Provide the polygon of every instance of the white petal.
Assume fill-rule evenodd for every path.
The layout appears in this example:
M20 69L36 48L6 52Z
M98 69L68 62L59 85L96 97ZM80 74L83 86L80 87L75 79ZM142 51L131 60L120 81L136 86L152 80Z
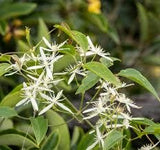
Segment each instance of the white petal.
M98 108L91 108L89 109L88 109L84 111L83 112L83 113L87 113L93 111L94 111Z
M75 76L75 73L73 73L70 77L68 81L68 84L70 84L73 80Z
M33 98L30 99L33 109L36 111L38 111L38 106L36 100Z
M92 50L96 49L95 48L89 36L87 36L88 43Z
M38 115L41 115L48 111L51 107L52 109L52 106L55 104L52 103L50 104L41 111L40 111Z
M61 95L62 97L63 90L59 91L56 97L57 100L60 99Z
M52 47L48 40L44 37L43 38L43 39L46 45L51 49L52 49Z
M27 68L27 70L33 70L40 69L44 67L43 65L39 65L35 66L32 66Z
M46 67L47 76L51 79L53 80L53 75L51 71L48 66L44 66Z
M98 141L96 141L91 145L85 150L92 150L98 143Z
M41 97L51 102L53 101L53 99L47 95L42 93L40 93Z
M72 114L74 113L67 107L61 103L56 103L57 105L68 112L70 112Z
M16 104L16 106L19 106L27 102L28 98L24 98L26 99L23 99Z

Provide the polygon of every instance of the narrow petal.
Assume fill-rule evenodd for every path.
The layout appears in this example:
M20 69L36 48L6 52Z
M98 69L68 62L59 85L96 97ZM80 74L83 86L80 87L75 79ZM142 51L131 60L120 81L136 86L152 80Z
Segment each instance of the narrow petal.
M40 92L41 97L51 102L52 102L53 99L47 95Z
M27 70L33 70L40 69L44 67L43 65L39 65L35 66L32 66L27 68Z
M33 111L38 111L38 106L36 100L33 98L30 99L33 109L35 110Z
M26 99L23 99L16 104L17 107L27 102L28 98L24 98Z
M52 47L48 40L44 37L43 36L43 40L47 46L51 49L52 49Z
M75 73L73 73L70 77L68 81L68 84L70 84L73 80L75 76Z
M98 141L96 141L91 145L85 150L92 150L98 143Z
M72 114L74 113L67 107L61 103L56 103L57 105L68 112L70 112Z
M52 106L55 104L52 103L50 104L42 110L40 111L38 115L41 115L48 111L51 107L52 109Z

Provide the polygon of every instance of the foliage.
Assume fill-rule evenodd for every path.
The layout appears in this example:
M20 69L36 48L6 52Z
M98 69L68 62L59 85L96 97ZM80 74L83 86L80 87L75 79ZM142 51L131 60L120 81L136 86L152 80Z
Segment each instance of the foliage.
M152 121L146 118L132 118L130 115L132 108L139 109L137 105L123 93L123 88L131 95L138 91L140 93L148 91L159 100L158 94L155 92L160 88L159 71L159 55L160 42L159 38L160 12L159 10L160 4L158 0L137 0L133 1L103 0L74 0L70 1L60 0L32 0L23 2L19 0L2 0L0 3L0 101L0 114L1 118L0 122L0 149L22 148L31 149L53 149L57 150L70 149L74 150L93 149L131 149L131 144L136 138L140 140L145 136L148 138L151 133L159 141L159 124ZM84 133L83 129L75 126L72 137L69 131L72 130L67 124L74 119L82 124L86 124L90 131ZM131 85L121 82L121 77L126 78L137 83L142 86L131 86L131 88L124 88ZM155 90L149 81L141 74L146 74L157 89ZM137 137L133 138L130 134L130 127L134 131ZM104 51L100 46L96 46L92 43L100 43L104 49ZM158 145L153 143L147 147L152 148ZM97 122L92 122L95 116L97 116ZM79 103L78 107L74 106L75 101ZM110 58L110 53L115 56ZM123 63L116 63L121 60ZM53 39L57 43L52 43Z
M27 38L30 49L22 54L9 56L14 58L14 62L9 61L5 63L1 63L2 66L1 75L9 76L15 74L17 74L23 77L23 83L18 86L1 101L0 111L0 115L2 118L2 125L6 117L7 118L11 118L13 122L16 118L23 121L23 125L28 126L26 133L19 127L7 129L3 129L0 133L0 145L5 146L13 146L31 149L52 149L63 150L76 149L80 150L103 149L107 150L112 149L122 149L127 147L133 139L130 137L127 139L124 138L128 136L125 131L130 128L134 129L138 138L149 134L153 134L159 140L159 125L151 121L144 118L133 118L130 116L131 108L140 109L136 104L123 93L122 94L121 89L130 86L125 83L121 82L120 77L125 77L139 84L145 88L159 100L158 94L150 83L139 71L130 68L125 70L121 70L118 74L113 73L108 67L109 64L113 65L115 58L110 57L109 53L104 51L100 46L94 46L90 37L78 31L73 31L65 26L55 25L55 28L62 31L67 34L69 39L59 44L49 42L50 36L46 34L48 29L41 19L40 21L40 27L44 29L45 33L41 31L41 35L47 35L47 38L43 37L39 43L31 48L32 42L32 37L28 29ZM91 129L88 133L84 133L79 127L76 127L71 140L68 128L65 119L70 120L75 119L80 123L85 122ZM66 87L60 83L70 84L72 93L81 97L79 109L75 107L72 102L66 94ZM85 94L89 93L90 89L94 90L94 94L87 103L84 103L85 98ZM63 57L70 56L73 60L66 64ZM55 69L60 67L63 61L65 67L60 70ZM97 117L96 123L92 123L91 119ZM30 108L30 113L28 113L26 117L25 112ZM71 43L68 42L71 38L75 41ZM23 112L25 116L21 116L21 112ZM140 127L145 124L144 128ZM150 146L155 147L157 144ZM2 57L6 57L4 53ZM60 114L64 114L63 118ZM3 140L7 138L10 140Z

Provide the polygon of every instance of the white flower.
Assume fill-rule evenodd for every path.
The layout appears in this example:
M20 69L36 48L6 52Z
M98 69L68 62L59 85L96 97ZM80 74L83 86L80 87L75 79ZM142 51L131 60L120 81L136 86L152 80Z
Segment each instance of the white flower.
M64 56L62 55L58 55L57 57L54 53L48 56L49 55L45 54L42 48L40 48L40 52L42 64L34 66L28 67L27 70L34 70L42 68L45 68L47 76L51 79L53 80L53 65L56 61L62 57Z
M23 89L22 89L24 92L24 96L23 94L24 99L23 99L15 105L18 106L19 106L23 104L27 104L27 103L31 102L32 106L34 110L34 111L38 111L38 105L36 99L36 93L34 89L30 88L28 88L26 83L24 81L23 85Z
M160 141L158 142L157 143L153 145L154 144L149 144L145 145L138 149L139 150L151 150L157 146L160 142Z
M77 73L78 74L84 76L86 76L87 71L86 73L82 68L81 70L79 66L72 66L70 65L66 70L70 75L70 77L68 81L68 84L70 84L74 79Z
M51 96L45 95L47 94L40 93L41 97L45 99L46 100L48 101L46 102L50 104L38 113L40 114L38 115L41 115L47 111L51 108L54 106L52 105L56 105L65 110L71 113L72 114L73 114L71 110L63 104L59 102L64 100L59 98L63 97L62 96L62 92L64 91L60 90L62 91L58 92L59 93L55 96L53 93Z
M92 150L98 143L103 149L104 147L104 139L108 134L108 133L104 135L100 132L99 128L96 126L96 135L95 142L86 149L87 150Z
M97 100L99 101L91 102L93 105L93 107L88 109L82 112L84 113L88 113L89 115L88 116L83 118L84 119L90 119L101 114L101 115L105 115L105 114L107 110L111 110L110 106L112 105L108 106L107 107L106 102L101 99Z
M114 61L109 57L107 57L111 54L110 53L106 53L100 46L94 46L89 36L87 36L87 38L89 46L89 51L87 51L84 55L84 51L82 54L82 50L81 52L80 50L81 56L86 56L95 55L95 54L100 56L111 61L112 62Z
M138 107L138 106L134 104L132 100L126 97L126 95L121 93L122 94L119 94L116 98L117 101L126 105L127 110L131 113L131 111L130 107L139 109L140 108L142 107Z
M60 44L52 44L52 43L50 44L49 41L45 37L43 37L43 40L48 48L43 48L44 50L46 50L46 51L52 51L52 52L55 52L59 50L61 50L61 47L66 43L66 41L63 42L63 43ZM49 48L49 49L48 49Z
M19 57L15 55L16 56L12 56L12 57L15 61L15 63L11 65L7 68L5 69L8 70L13 70L13 72L11 72L5 75L6 76L12 75L18 72L20 72L23 66L24 64L25 66L25 64L28 60L28 56L29 55L25 54L23 56L19 58Z

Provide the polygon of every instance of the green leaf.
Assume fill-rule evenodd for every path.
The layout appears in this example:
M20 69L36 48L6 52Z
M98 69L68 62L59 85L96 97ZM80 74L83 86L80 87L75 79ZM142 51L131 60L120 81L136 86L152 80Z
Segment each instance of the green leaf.
M30 147L37 147L37 145L36 145L34 140L33 137L30 136L23 132L18 131L13 129L7 129L9 130L4 130L0 132L0 145L12 145L22 147L22 144L25 148Z
M0 148L0 150L13 150L7 146L5 146L1 145Z
M77 150L86 150L92 143L93 145L94 139L94 134L90 134L88 133L84 135L81 140L79 144L78 143L78 147Z
M153 124L155 125L151 125L145 128L144 131L145 133L150 134L160 134L160 124Z
M60 139L59 143L58 150L64 150L65 147L65 150L70 150L70 136L67 124L66 123L62 117L58 114L55 112L51 110L50 110L46 112L46 118L47 118L50 125L51 125L51 129L54 131L55 130L57 130L59 134L59 141Z
M28 52L30 49L29 45L24 42L25 41L19 40L17 42L17 48L19 52Z
M90 62L86 64L85 63L84 68L85 68L96 74L98 76L111 83L115 85L120 85L120 82L115 76L106 66L101 63L97 62Z
M54 27L59 29L66 33L66 34L72 38L75 42L81 46L84 51L87 51L88 49L88 41L86 37L83 33L73 30L71 30L64 26L59 25L55 25Z
M83 93L87 90L91 88L99 81L100 77L95 74L91 72L89 72L86 77L82 80L82 84L80 85L76 92L76 94Z
M145 9L141 3L137 3L138 14L140 25L140 31L141 31L140 35L141 41L143 41L147 40L149 31L149 24L146 10Z
M145 118L133 118L131 122L141 125L154 125L155 124L152 120Z
M105 150L108 150L116 145L116 144L122 140L124 136L123 135L120 131L119 131L114 130L110 132L107 136L104 141L104 146Z
M121 61L120 59L114 57L110 57L113 61L112 63L110 60L109 60L102 57L101 59L100 57L100 62L105 65L105 66L109 68L110 67L114 64L114 61Z
M3 98L0 104L0 106L6 106L13 107L22 99L21 95L22 91L21 92L22 84L18 86L14 89L7 95Z
M0 56L0 62L10 62L11 56L12 55L8 55L2 54Z
M117 74L120 76L125 77L139 84L145 88L149 91L159 100L160 100L157 93L153 87L147 79L138 71L134 69L130 68L124 70L122 70Z
M6 34L7 30L7 22L3 20L0 20L0 34L4 36Z
M59 142L59 135L57 131L53 131L46 140L42 146L43 147L39 150L57 150L57 149Z
M31 118L30 121L31 119L31 124L33 128L34 133L36 138L37 144L39 145L45 136L48 128L48 120L47 119L43 119L45 118L41 116L36 118Z
M31 3L23 2L19 3L13 2L15 3L10 3L6 5L0 9L1 19L7 19L18 16L22 15L26 15L33 11L36 7L36 4L35 3Z
M10 119L8 119L0 117L1 126L0 127L0 131L4 130L13 129L14 127L13 121Z
M84 131L82 130L83 129L77 126L75 126L73 130L72 138L71 145L71 149L73 150L77 150L78 143L79 143L81 139L84 134Z
M7 63L0 63L0 76L1 76L9 71L9 69L6 69L11 65Z
M16 111L12 108L3 106L0 106L0 116L6 118L8 118L13 117L18 115Z
M50 36L49 31L46 24L45 23L42 18L39 18L39 23L38 32L38 36L37 41L40 42L44 36L49 42L51 41L51 37ZM46 43L45 45L44 42L39 45L45 47L46 47Z
M60 51L58 52L66 54L73 56L76 54L76 50L75 50L74 46L70 45L64 45Z

